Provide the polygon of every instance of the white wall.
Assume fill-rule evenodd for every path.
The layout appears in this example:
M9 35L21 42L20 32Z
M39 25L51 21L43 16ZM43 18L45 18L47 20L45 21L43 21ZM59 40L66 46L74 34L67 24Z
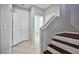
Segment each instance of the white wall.
M75 29L76 28L78 31L79 29L79 4L75 5L71 5L71 23Z
M60 32L67 31L74 32L74 31L78 32L78 30L72 26L71 21L71 8L70 10L71 6L69 5L60 5L60 19L55 21L54 24L51 30L53 29L53 30L55 33Z
M53 15L60 16L60 5L53 5L51 6L45 10L45 22L47 22L50 18L51 20L51 18Z
M0 54L1 52L1 22L0 24ZM0 23L1 21L1 4L0 6Z
M33 33L34 29L34 12L33 8L31 8L30 13L30 39L32 42L33 44L33 38L34 40L33 36L34 38L33 34L34 36L34 31Z
M35 22L34 18L36 14L43 15L44 15L44 11L41 9L36 7L32 7L30 11L30 39L31 39L33 44L35 44L35 48L37 49L37 45L40 43L35 43L35 25L34 27L35 23L33 22ZM37 53L37 52L36 51L36 53Z
M34 25L34 18L36 14L44 15L44 11L42 9L34 7L32 7L30 11L30 38L33 42L34 40L34 30L35 32Z
M10 51L11 48L10 43L11 38L12 40L12 22L10 10L10 5L6 4L4 5L3 3L1 6L1 24L0 22L1 26L1 53L4 53L2 54L6 53L10 53L11 49Z

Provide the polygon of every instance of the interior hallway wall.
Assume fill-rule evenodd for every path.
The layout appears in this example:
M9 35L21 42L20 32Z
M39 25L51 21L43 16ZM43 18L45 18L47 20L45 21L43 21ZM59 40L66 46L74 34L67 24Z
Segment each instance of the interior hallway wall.
M54 33L66 31L74 32L78 32L78 30L74 27L72 26L71 21L71 7L72 6L63 4L61 5L60 6L60 19L59 19L54 22L54 26L53 24L51 31L53 28Z
M34 42L35 36L34 32L35 34L35 30L34 27L35 29L34 25L36 25L34 23L34 21L35 23L34 18L36 14L44 15L44 10L41 9L36 7L32 7L30 10L30 38L32 41L33 44Z
M71 7L71 22L72 26L78 30L79 30L79 4L74 4L76 5L70 5Z
M60 16L60 5L58 4L54 5L52 5L46 9L45 10L45 22L46 22L51 19L51 18L53 15Z
M1 52L1 4L0 6L0 54Z
M42 44L37 40L39 39L35 40L35 15L43 15L44 17L44 10L41 9L36 7L32 7L30 11L30 40L31 38L33 45L34 43L35 49L35 53L40 53L37 51L41 49L38 49L39 46L38 45ZM39 22L39 21L38 20L38 22Z
M7 4L1 4L1 14L0 12L1 16L1 53L3 54L7 53L5 54L10 53L11 49L10 42L11 39L12 41L12 25L11 12L10 6L11 8L11 6Z

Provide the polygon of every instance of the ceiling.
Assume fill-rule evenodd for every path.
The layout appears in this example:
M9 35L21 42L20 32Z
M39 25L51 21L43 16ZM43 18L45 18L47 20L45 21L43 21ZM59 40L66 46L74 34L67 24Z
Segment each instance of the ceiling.
M26 8L29 9L33 6L43 9L45 9L52 5L53 4L18 4L18 5ZM16 5L17 5L17 4L16 3Z
M34 5L34 6L44 9L49 8L47 7L51 6L51 4L38 4Z

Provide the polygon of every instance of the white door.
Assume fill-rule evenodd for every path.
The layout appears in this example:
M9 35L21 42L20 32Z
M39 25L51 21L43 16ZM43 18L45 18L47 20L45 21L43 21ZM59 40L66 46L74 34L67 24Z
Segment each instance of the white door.
M40 45L40 29L43 24L43 16L39 15L36 15L35 18L35 41L36 53L39 53L40 51L40 47L39 49Z
M21 15L22 17L22 24L21 28L22 34L22 40L29 40L29 12L27 11L23 11Z
M29 12L24 10L16 9L14 9L13 16L13 45L14 45L24 40L29 40Z

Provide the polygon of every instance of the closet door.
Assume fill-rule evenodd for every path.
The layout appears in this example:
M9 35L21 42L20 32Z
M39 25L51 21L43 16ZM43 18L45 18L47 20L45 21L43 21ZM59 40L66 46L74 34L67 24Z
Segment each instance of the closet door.
M16 9L14 9L13 18L13 45L14 45L24 40L29 40L29 12L24 10Z
M21 25L22 36L22 40L29 40L29 12L27 11L22 11L21 15L22 17L22 25L21 23L22 27Z

